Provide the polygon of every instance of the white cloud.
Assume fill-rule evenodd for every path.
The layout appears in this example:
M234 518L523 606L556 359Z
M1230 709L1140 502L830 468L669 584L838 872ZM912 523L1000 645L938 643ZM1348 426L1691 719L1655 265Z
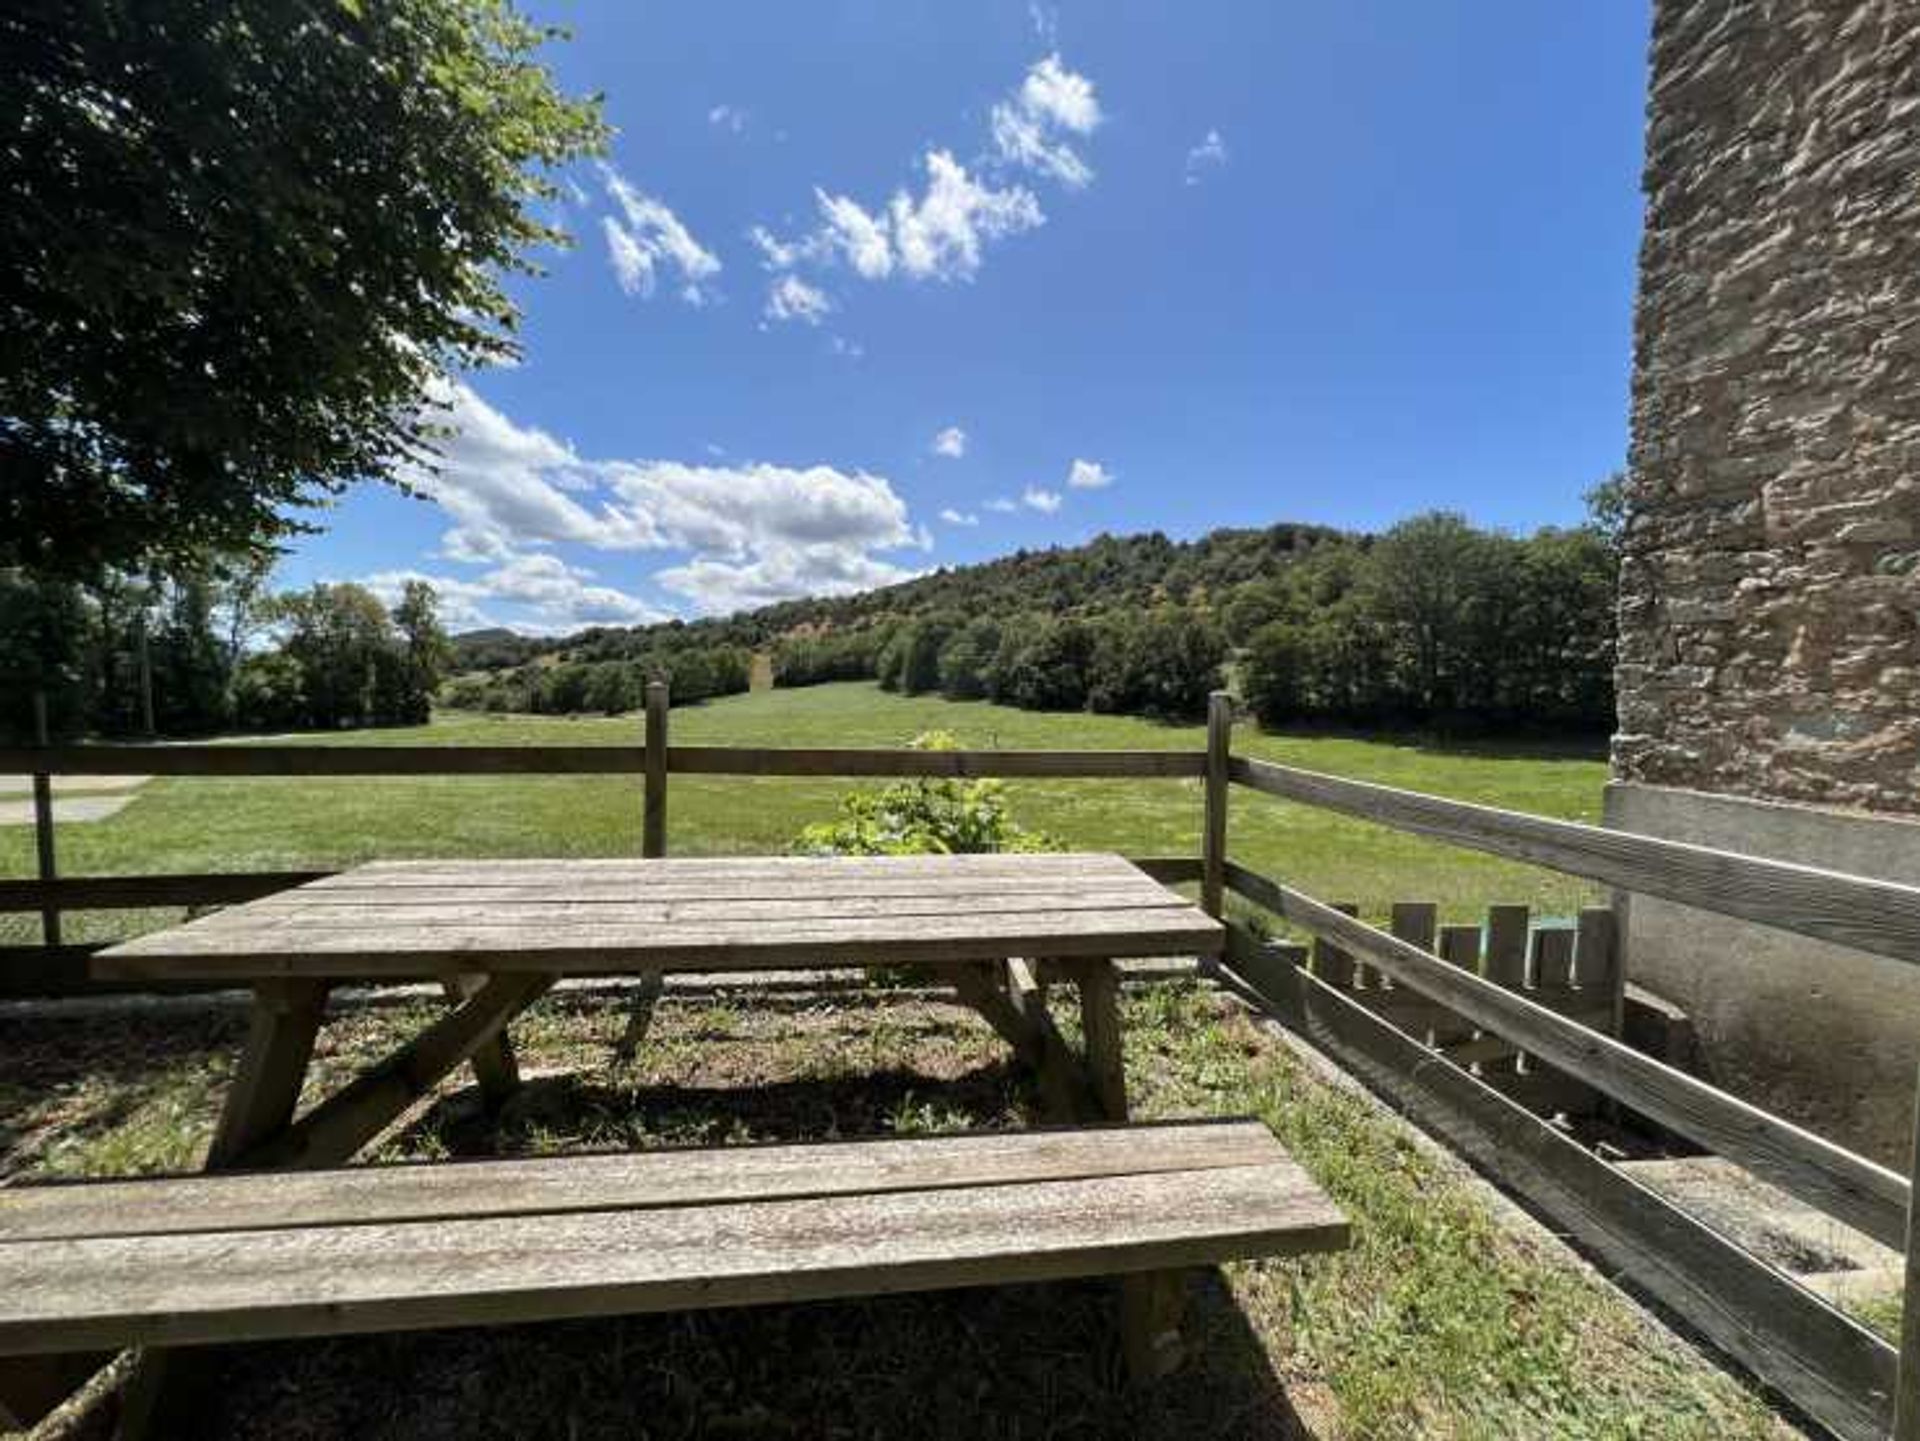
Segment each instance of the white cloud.
M967 433L962 427L955 425L940 430L934 438L931 448L933 453L943 457L957 459L965 456L968 440Z
M984 502L983 509L998 513L1011 513L1019 510L1019 503L1007 497L994 497Z
M979 518L977 514L960 511L950 507L939 511L939 518L948 525L959 527L975 527L979 525Z
M799 320L809 325L818 325L823 317L833 309L833 303L824 291L790 273L782 275L770 285L764 313L768 319L781 322Z
M737 135L744 133L748 126L750 119L749 112L742 108L728 103L720 103L710 108L707 114L708 123L715 128Z
M1059 16L1057 7L1042 4L1035 0L1029 0L1028 13L1036 37L1050 48L1057 43Z
M592 583L593 573L545 552L513 556L500 566L476 578L435 575L412 570L383 571L363 578L362 583L389 605L398 599L405 582L419 579L433 586L440 600L443 621L455 629L493 624L492 605L503 602L523 607L531 616L516 623L519 627L541 631L572 629L594 624L646 624L671 618L666 611L640 598L607 585Z
M884 218L871 215L856 202L846 196L832 196L816 187L816 199L823 216L823 228L816 234L814 246L829 253L837 250L859 275L867 279L881 279L890 274L894 264L893 244Z
M1021 504L1031 509L1044 514L1052 514L1059 511L1063 503L1063 498L1060 493L1029 485L1024 491L1021 497Z
M918 572L834 545L773 547L744 564L703 557L658 573L656 580L664 587L688 598L703 613L716 614L757 607L804 595L843 595L912 579Z
M1077 458L1070 465L1067 481L1068 487L1078 489L1100 489L1111 485L1115 477L1101 463Z
M1035 196L1023 187L997 188L979 183L947 151L935 150L926 154L927 187L917 202L905 191L895 192L888 209L894 251L901 269L913 278L969 279L979 270L983 243L1039 226L1045 220Z
M1085 138L1102 123L1103 116L1090 78L1065 68L1057 54L1050 54L1032 66L1018 90L1011 96L995 104L990 115L995 146L1002 161L1047 175L1075 189L1090 182L1094 173L1070 142L1073 137Z
M1191 186L1200 184L1206 170L1223 168L1229 160L1228 150L1218 130L1210 128L1202 140L1188 151L1185 163L1185 184Z
M712 295L710 282L722 269L719 259L699 243L671 209L662 202L638 190L609 165L601 168L607 193L624 218L601 217L615 276L625 294L651 297L659 277L668 267L677 272L681 298L694 305L704 304Z
M835 593L904 578L906 572L877 553L931 545L927 529L913 525L905 502L885 477L821 464L798 467L767 463L701 464L655 459L586 459L547 432L515 424L462 383L444 388L445 414L435 418L453 429L433 470L413 470L407 476L455 522L442 542L442 556L495 570L460 583L471 604L489 597L533 606L554 617L620 619L647 604L606 584L588 584L590 573L542 550L559 542L612 552L683 550L689 557L654 577L659 584L695 599L702 609L726 609L725 596Z

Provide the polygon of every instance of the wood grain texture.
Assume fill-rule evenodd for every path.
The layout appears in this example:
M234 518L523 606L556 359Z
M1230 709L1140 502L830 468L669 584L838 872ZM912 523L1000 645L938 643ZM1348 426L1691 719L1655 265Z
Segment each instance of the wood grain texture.
M1634 1049L1602 1032L1580 1026L1527 999L1429 955L1305 895L1230 862L1229 883L1245 898L1372 961L1399 981L1579 1079L1670 1127L1890 1246L1902 1246L1909 1185L1902 1176Z
M1300 1168L1282 1155L1265 1164L967 1187L679 1206L258 1230L13 1242L0 1246L0 1353L76 1350L104 1345L197 1343L538 1320L800 1300L1134 1272L1338 1248L1348 1240L1345 1220Z
M1268 948L1236 927L1227 964L1252 1000L1411 1115L1418 1124L1522 1195L1599 1256L1611 1271L1657 1298L1721 1349L1847 1441L1880 1441L1891 1417L1896 1354L1884 1340L1547 1124L1309 974L1265 954Z
M1021 955L1121 957L1217 953L1220 925L1116 855L989 855L985 856L377 863L109 948L91 959L92 974L102 977L398 976L504 972L606 973L646 969L775 969L793 965L951 964Z
M322 981L268 979L256 983L247 1036L238 1068L230 1084L205 1162L208 1170L219 1170L233 1165L264 1140L283 1131L295 1111L324 1012L327 989Z
M52 881L0 879L0 912L29 911L49 904L64 909L137 909L153 907L228 904L250 900L327 877L332 871L309 870L245 873L161 874L56 878Z
M332 746L296 743L236 745L199 744L0 747L0 773L44 773L54 775L350 776L524 774L645 774L645 745L571 746ZM667 769L682 774L765 776L1088 778L1196 778L1204 772L1204 756L1200 750L1030 750L932 751L901 748L844 748L668 747Z
M1920 1441L1920 1214L1909 1208L1905 1246L1901 1324L1895 1415L1893 1441ZM1917 1080L1912 1149L1916 1178L1920 1180L1920 1081Z
M642 855L651 858L665 857L667 845L668 748L669 702L668 687L663 680L648 681L645 692L645 754Z
M1202 837L1202 909L1216 917L1221 916L1224 894L1224 868L1227 850L1233 708L1232 698L1224 691L1213 692L1208 699Z
M1730 916L1920 965L1920 887L1911 886L1457 801L1236 756L1233 762L1234 779L1257 790L1422 835Z
M1265 1125L1251 1118L833 1141L664 1148L632 1152L356 1166L291 1172L240 1172L126 1180L57 1182L0 1189L0 1248L21 1241L269 1230L356 1223L472 1219L477 1217L673 1206L978 1186L1273 1164L1283 1153Z

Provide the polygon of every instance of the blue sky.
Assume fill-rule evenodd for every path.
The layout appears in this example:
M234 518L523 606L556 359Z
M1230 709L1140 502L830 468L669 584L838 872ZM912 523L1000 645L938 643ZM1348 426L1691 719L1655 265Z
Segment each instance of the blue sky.
M1510 529L1577 520L1582 490L1623 462L1648 19L1642 0L1176 4L630 3L532 5L574 33L550 53L563 86L602 93L617 134L605 165L577 169L561 217L578 242L517 293L525 309L523 364L465 378L448 396L461 431L425 501L362 486L283 565L283 582L359 578L389 590L412 573L437 581L453 622L549 630L712 613L795 594L862 587L1011 550L1156 528L1177 536L1291 519L1370 529L1436 506Z

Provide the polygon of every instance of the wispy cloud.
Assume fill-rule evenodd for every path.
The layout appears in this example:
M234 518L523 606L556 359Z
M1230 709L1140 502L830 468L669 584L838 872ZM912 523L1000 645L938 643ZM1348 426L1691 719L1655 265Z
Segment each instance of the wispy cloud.
M602 170L606 193L620 213L601 217L611 263L622 291L645 299L653 294L659 277L670 270L676 274L679 296L690 304L704 304L713 294L709 283L722 270L721 260L697 241L691 232L667 205L634 186L609 165Z
M1030 485L1024 491L1021 497L1021 504L1032 510L1045 514L1053 514L1059 511L1063 503L1063 496L1058 492Z
M780 322L798 320L809 325L817 325L833 308L833 303L825 292L792 274L783 274L770 285L764 313L768 319Z
M935 436L931 448L933 453L941 457L957 459L963 457L967 451L968 437L966 431L957 424L940 430Z
M1001 159L1010 164L1031 169L1077 189L1093 179L1091 168L1073 146L1072 141L1090 135L1104 119L1090 78L1066 68L1057 54L1050 54L1032 66L1017 92L992 108L991 120L994 143Z
M707 114L708 123L716 129L736 135L743 134L749 126L751 114L743 108L727 103L720 103L710 108Z
M1224 168L1229 161L1229 153L1219 130L1210 128L1200 142L1189 150L1186 157L1184 175L1185 185L1192 186L1200 184L1206 172Z
M977 514L962 511L949 507L939 511L939 518L948 525L959 527L978 527L979 521Z
M1076 489L1101 489L1110 486L1116 477L1099 462L1076 458L1071 463L1067 479L1068 487Z
M986 501L983 506L985 510L998 513L1011 513L1019 510L1019 502L1006 497L995 497Z

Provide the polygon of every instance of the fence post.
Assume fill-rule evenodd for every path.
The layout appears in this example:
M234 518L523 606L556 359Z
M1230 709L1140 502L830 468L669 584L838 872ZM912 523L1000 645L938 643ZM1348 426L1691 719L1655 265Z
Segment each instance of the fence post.
M659 679L648 682L645 691L646 726L645 733L644 811L642 846L643 858L658 858L666 855L666 810L669 691L667 682Z
M1222 915L1227 838L1227 815L1233 707L1230 695L1224 691L1215 691L1209 696L1204 804L1202 907L1215 918Z
M1906 1236L1903 1297L1893 1441L1920 1441L1920 1084L1917 1084L1911 1169L1915 1192L1909 1199Z
M36 771L32 779L35 834L39 880L49 883L57 878L54 830L54 820L50 774ZM35 690L33 697L33 708L36 742L42 748L51 744L47 698L44 690ZM62 939L61 917L57 905L50 902L41 911L43 942L48 946L60 946Z

